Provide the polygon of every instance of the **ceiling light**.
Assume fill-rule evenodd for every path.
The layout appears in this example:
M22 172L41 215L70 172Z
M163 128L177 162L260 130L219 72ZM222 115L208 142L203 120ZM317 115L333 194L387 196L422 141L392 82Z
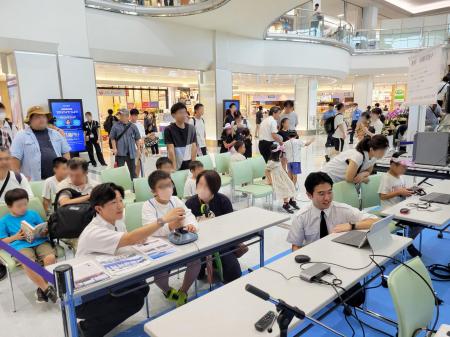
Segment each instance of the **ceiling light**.
M337 17L339 18L344 17L344 14L338 14Z

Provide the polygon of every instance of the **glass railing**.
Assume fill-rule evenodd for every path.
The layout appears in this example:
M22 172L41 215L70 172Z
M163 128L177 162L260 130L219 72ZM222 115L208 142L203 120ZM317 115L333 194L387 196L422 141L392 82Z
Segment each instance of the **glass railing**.
M119 12L125 14L136 15L159 16L177 16L197 14L215 9L229 2L231 0L85 0L86 7L100 9L115 12Z
M393 51L431 47L448 42L450 37L450 25L442 25L423 27L396 29L354 30L352 26L343 20L325 15L324 14L319 22L313 21L311 16L305 15L284 15L269 26L266 35L266 39L277 40L310 41L317 43L333 44L348 49L353 49L354 53L372 51Z

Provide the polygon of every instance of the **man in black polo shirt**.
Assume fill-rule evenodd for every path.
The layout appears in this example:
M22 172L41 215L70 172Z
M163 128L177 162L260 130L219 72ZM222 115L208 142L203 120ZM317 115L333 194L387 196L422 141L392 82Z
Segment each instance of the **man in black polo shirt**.
M172 161L175 170L181 170L188 169L191 160L195 160L197 152L197 143L195 127L193 125L186 123L186 121L188 114L185 104L178 102L171 107L171 115L176 120L164 129L164 140L167 146L168 158Z

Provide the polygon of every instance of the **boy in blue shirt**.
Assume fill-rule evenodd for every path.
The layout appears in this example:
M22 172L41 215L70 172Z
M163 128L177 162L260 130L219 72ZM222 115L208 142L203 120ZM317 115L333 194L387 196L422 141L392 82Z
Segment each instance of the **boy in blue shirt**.
M45 266L56 263L55 252L53 248L50 244L48 238L36 238L30 243L25 238L25 233L21 228L21 222L25 221L34 226L44 222L38 213L33 210L28 210L28 193L23 189L18 188L8 191L5 195L5 202L9 210L9 214L7 214L0 219L0 239L33 261L40 262ZM39 287L36 291L36 298L38 303L48 302L49 298L54 304L58 298L55 289L50 285L39 275L23 264L23 268L27 276Z

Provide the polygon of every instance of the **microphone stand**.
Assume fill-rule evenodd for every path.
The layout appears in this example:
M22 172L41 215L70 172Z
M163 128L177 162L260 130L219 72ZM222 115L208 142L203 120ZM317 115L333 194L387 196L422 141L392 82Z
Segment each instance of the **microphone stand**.
M343 337L347 337L345 335L339 332L315 319L311 317L306 315L303 311L296 307L291 306L284 301L280 299L274 299L267 293L251 285L247 284L245 288L246 290L254 295L272 303L276 306L276 309L279 314L277 320L278 325L280 330L280 337L288 337L288 329L291 322L294 317L296 317L301 320L307 319L313 323L320 326L336 335Z

